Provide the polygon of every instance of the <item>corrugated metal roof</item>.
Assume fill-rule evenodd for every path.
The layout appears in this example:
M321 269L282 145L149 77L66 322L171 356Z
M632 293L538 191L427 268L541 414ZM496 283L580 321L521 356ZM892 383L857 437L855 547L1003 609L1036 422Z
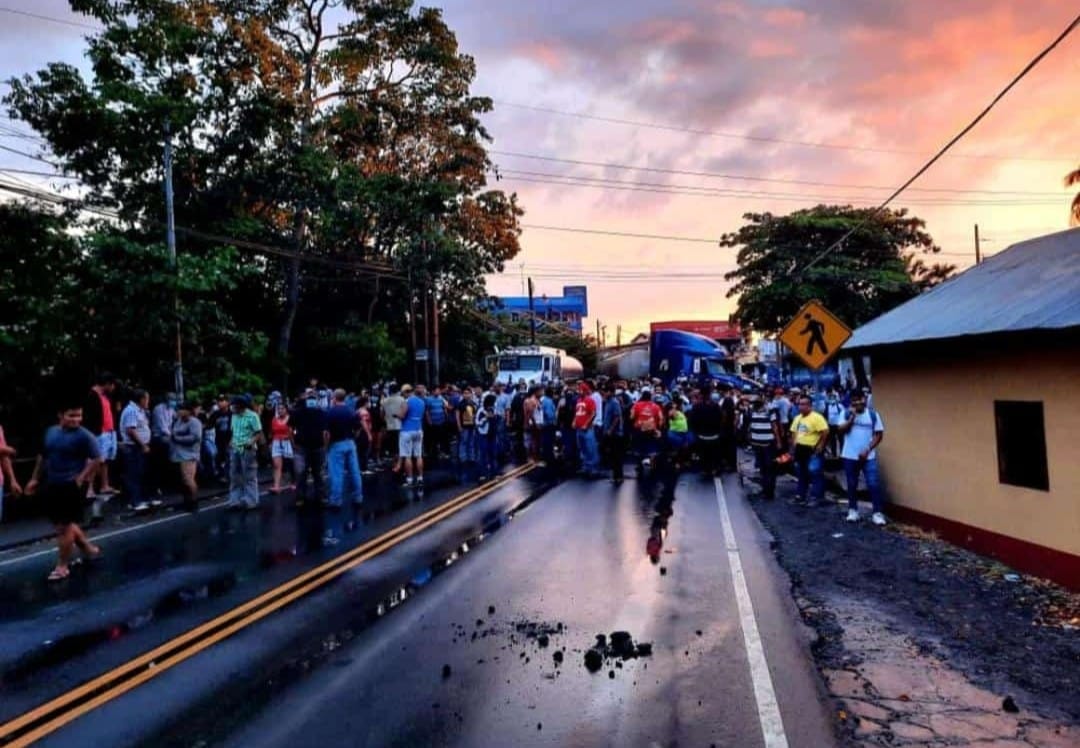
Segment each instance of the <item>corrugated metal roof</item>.
M1015 244L956 277L858 328L843 348L851 349L1006 332L1062 329L1080 326L1080 227Z

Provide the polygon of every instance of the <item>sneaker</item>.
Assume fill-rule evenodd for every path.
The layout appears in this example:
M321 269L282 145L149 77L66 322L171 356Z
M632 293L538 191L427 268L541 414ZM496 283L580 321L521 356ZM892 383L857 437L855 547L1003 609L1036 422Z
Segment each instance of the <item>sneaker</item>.
M420 476L416 478L416 485L419 486L423 486L424 484L424 480L423 476Z
M415 480L411 477L407 477L405 481L405 485L410 487L414 485L415 484Z
M148 511L150 508L150 504L146 502L140 502L131 508L136 513Z
M162 506L164 502L159 499L154 499L149 502L152 508L158 508Z
M859 512L855 509L849 509L846 516L846 521L851 522L855 522L859 521L860 517Z
M872 516L872 523L879 526L883 526L887 524L887 520L883 513L879 512L875 512Z

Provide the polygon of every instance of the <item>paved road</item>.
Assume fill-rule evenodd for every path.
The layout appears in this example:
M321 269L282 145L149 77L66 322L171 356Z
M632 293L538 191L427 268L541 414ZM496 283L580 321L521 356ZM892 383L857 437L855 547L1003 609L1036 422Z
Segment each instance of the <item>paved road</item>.
M80 599L66 617L87 622L113 620L138 585L195 589L142 624L51 661L7 662L0 719L10 719L132 659L198 625L231 615L238 605L274 605L276 591L301 574L334 574L333 578L313 577L313 590L201 650L185 643L174 663L168 651L121 678L116 694L44 738L43 745L392 745L651 745L828 746L832 741L825 708L807 656L807 642L760 530L747 511L736 480L717 485L693 475L681 479L674 503L658 500L660 487L641 480L615 488L608 483L572 481L554 485L539 470L455 503L450 488L342 532L338 546L322 547L325 521L270 503L261 516L216 517L201 536L204 550L162 565L156 575L117 582ZM622 630L653 646L652 656L609 660L594 674L582 663L597 634ZM55 606L43 605L37 615L1 625L13 633L22 625L19 651L36 636L31 621L55 617ZM132 534L126 538L137 549L161 546L160 538ZM212 580L223 571L234 576L214 595ZM409 520L417 524L409 537L391 535ZM135 687L124 685L156 667L160 670ZM727 537L722 520L722 503L731 517ZM446 516L418 519L442 505Z

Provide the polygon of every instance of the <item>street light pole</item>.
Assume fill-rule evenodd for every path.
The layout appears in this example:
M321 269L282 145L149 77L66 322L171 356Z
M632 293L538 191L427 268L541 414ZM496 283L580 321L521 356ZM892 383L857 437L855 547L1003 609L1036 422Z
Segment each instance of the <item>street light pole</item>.
M178 281L178 265L175 230L174 197L172 174L173 161L170 126L167 118L164 124L164 166L166 214L166 240L170 269L174 277L174 282ZM178 287L174 286L173 301L173 308L176 332L175 341L174 390L180 399L184 399L184 387L182 345L182 335L179 311Z

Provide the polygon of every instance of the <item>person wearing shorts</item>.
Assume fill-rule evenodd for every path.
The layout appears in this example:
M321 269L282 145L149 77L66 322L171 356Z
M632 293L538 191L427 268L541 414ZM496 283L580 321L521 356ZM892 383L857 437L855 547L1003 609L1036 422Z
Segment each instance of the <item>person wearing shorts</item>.
M424 385L418 385L415 390L406 384L402 389L402 395L406 398L400 412L401 426L399 453L404 466L406 477L406 486L423 485L424 464L423 459L423 424L427 406L425 397L426 393Z
M92 559L100 555L100 549L89 542L79 525L83 520L86 490L101 462L98 442L94 434L82 427L83 407L79 399L65 401L58 412L58 424L47 429L32 477L26 487L26 495L36 495L40 486L46 515L56 528L58 551L57 565L49 575L50 582L66 579L70 574L69 565L73 550L77 546L85 558Z
M290 416L287 405L280 402L276 407L276 412L271 424L271 454L273 473L272 493L279 493L283 490L282 483L283 467L286 460L292 461L294 457L293 448L293 429L290 423Z
M96 495L105 499L118 492L111 486L109 474L110 464L116 461L118 453L118 440L112 402L112 396L116 387L115 376L104 372L95 381L84 403L84 414L83 425L97 437L102 460L96 476L89 489L89 497ZM94 508L95 516L100 512L100 505L96 504ZM100 485L95 493L93 482L99 480Z

